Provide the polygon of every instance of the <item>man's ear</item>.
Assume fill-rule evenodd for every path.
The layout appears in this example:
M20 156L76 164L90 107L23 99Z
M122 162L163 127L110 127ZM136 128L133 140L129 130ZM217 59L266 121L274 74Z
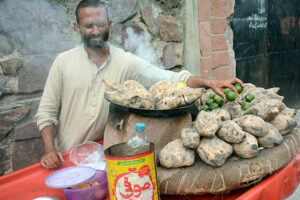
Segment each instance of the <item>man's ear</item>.
M79 25L77 22L74 22L74 28L77 33L80 34Z

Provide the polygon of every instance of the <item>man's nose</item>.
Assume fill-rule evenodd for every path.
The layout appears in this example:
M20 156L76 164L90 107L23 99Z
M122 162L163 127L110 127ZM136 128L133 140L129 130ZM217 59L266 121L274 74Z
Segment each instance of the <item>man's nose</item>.
M97 25L93 25L92 30L92 34L96 35L100 33L99 29Z

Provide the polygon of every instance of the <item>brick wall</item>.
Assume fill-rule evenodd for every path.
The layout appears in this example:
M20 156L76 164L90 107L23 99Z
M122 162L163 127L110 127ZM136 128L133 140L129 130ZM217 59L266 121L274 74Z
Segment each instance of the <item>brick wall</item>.
M234 0L198 0L199 14L198 13L199 19L199 35L201 59L201 65L202 77L215 79L222 80L230 78L235 77L235 67L234 52L232 48L232 32L228 22L230 17L233 13L233 4Z

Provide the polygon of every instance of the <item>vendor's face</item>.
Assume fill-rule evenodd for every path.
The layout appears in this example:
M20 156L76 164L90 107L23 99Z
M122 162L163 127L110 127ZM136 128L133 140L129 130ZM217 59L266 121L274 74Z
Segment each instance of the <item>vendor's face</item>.
M109 33L110 23L108 21L105 9L100 7L85 7L80 9L78 14L79 18L79 24L75 23L75 28L76 30L81 36L83 43L87 46L94 49L100 49L104 47L108 39Z

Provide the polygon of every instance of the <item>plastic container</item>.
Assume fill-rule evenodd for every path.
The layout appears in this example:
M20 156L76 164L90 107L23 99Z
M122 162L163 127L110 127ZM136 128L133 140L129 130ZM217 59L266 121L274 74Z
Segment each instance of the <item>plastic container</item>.
M136 123L136 131L130 135L127 141L127 145L131 148L128 149L128 155L135 155L141 153L143 153L149 151L150 147L150 144L145 133L145 124L143 123Z
M67 199L68 200L103 200L105 197L108 190L108 186L107 177L106 171L101 170L97 170L95 176L94 176L90 179L84 182L91 184L95 182L95 181L99 182L99 184L95 186L89 187L91 188L77 189L66 189L68 188L63 189L64 194Z
M110 200L128 199L132 199L159 200L159 191L157 181L156 166L155 161L154 144L150 142L150 148L145 152L134 155L131 155L132 151L128 154L123 152L127 152L129 148L126 142L124 143L118 144L110 147L104 151L106 159Z

